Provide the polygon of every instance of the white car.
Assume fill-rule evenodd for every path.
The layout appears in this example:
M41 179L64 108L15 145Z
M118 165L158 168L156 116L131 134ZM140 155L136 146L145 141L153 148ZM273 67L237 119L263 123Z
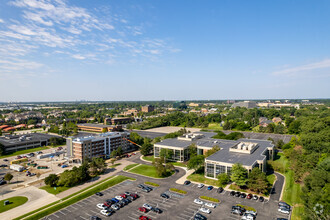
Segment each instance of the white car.
M247 210L245 213L251 214L255 216L257 215L257 212L251 210Z
M200 184L202 183L198 184L197 188L198 187L199 188L203 188L204 186L204 184Z
M285 209L279 208L278 211L285 214L289 214L291 212L287 209Z
M120 196L115 196L116 199L120 201L124 198Z
M114 204L110 206L112 207L111 208L115 210L119 210L119 206L118 206Z
M206 208L200 208L199 211L209 214L211 213L210 209Z
M212 203L205 203L205 206L213 208L216 208L216 205Z
M110 216L111 214L112 213L106 210L101 210L100 213L106 216Z
M145 205L144 203L142 207L147 208L145 209L151 210L152 208L153 207L148 204L146 202Z
M242 220L253 220L257 217L255 215L248 213L244 213L244 214L241 219Z
M200 199L196 199L195 198L194 203L201 205L203 204L203 201L199 200Z
M100 203L96 205L98 208L102 209L106 209L107 208L104 204Z

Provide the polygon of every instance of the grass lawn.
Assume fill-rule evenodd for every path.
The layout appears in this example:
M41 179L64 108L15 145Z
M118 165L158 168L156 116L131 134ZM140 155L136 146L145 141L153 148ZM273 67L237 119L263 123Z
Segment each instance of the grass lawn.
M211 185L219 187L221 186L217 180L209 179L204 177L204 174L198 173L194 173L190 175L187 178L188 180L201 183L208 185Z
M131 164L127 166L122 170L126 171L140 164Z
M110 168L114 168L120 165L121 165L121 163L117 163L115 164L110 166Z
M276 178L275 174L271 174L266 176L268 182L272 185L273 185L276 179Z
M186 167L186 164L179 162L166 162L172 164L175 166ZM143 156L142 158L145 160L152 162L154 161L154 156Z
M38 189L42 189L47 191L47 192L55 195L64 191L72 187L59 186L55 188L57 189L55 191L54 187L49 186L47 185L48 186L43 186Z
M156 168L154 166L150 165L141 164L141 165L134 168L128 171L129 172L138 174L151 177L158 178L163 178L165 177L160 177L157 175ZM175 172L170 172L168 176L172 175Z
M223 130L223 129L220 125L220 123L209 123L207 130L208 129L219 130Z
M294 220L298 220L302 219L301 214L302 213L304 212L304 208L303 205L300 204L300 205L294 207L294 208L292 212L291 219Z
M2 156L0 156L0 159L9 157L13 156L22 155L20 154L25 154L38 151L49 149L48 147L38 147L40 148L36 148L24 150L18 151L11 154L7 154Z
M11 209L21 205L27 202L29 198L21 196L15 196L17 197L13 197L6 199L0 201L0 213L4 212ZM9 200L10 204L5 206L4 205L4 201L7 201L5 200Z
M23 215L17 218L15 218L15 220L22 219L30 219L28 220L40 219L48 215L68 206L88 197L98 192L106 189L117 184L129 179L132 180L136 180L133 178L128 177L120 175L119 175L114 177L110 177L104 180L92 185L93 186L88 187L60 200L47 205L31 212Z

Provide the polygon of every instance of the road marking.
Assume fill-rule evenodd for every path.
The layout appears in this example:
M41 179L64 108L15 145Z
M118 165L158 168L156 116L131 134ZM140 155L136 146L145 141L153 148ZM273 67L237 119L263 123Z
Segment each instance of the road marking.
M81 216L78 216L83 219L88 220L88 219Z
M54 212L53 215L54 216L57 218L59 218Z
M99 213L93 210L90 210L91 212L95 214L99 214Z
M63 213L60 209L58 212L64 215L65 215L67 214Z
M186 218L180 216L176 216L181 219L186 220Z
M197 209L187 208L188 210L195 211Z
M67 208L63 210L70 212L72 212L68 209L70 206Z
M133 220L135 220L137 219L130 216L126 216L129 218Z
M77 205L81 207L84 207L78 203L74 204Z

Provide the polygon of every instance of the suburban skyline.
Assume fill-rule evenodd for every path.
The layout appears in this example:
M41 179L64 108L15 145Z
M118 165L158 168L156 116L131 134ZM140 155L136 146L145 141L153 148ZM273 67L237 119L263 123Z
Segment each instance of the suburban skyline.
M165 100L281 99L295 99L330 98L330 45L329 16L330 1L278 1L274 2L256 1L121 1L35 0L7 0L0 3L0 102L17 101L70 101L79 100L102 101Z

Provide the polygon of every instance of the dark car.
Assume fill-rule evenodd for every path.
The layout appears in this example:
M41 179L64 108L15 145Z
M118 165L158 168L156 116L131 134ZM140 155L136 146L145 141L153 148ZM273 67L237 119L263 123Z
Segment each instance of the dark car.
M264 197L260 196L259 199L260 202L264 202Z
M239 209L232 209L231 212L233 214L239 215L243 215L243 212Z
M212 190L213 188L213 186L209 186L208 185L207 190Z
M256 195L254 195L253 198L253 200L258 200L258 196Z
M114 200L108 199L107 198L106 203L110 204L114 204L116 202L112 201Z
M241 193L240 197L243 198L247 197L246 196L246 194L245 193Z
M207 220L207 218L201 214L200 213L196 213L194 217L194 220Z
M283 218L278 218L275 220L287 220L289 219Z
M222 193L224 189L221 187L220 186L217 190L218 193Z
M0 185L3 185L7 183L5 180L0 180Z
M162 213L162 210L158 208L154 207L153 206L151 210L159 214Z
M235 197L240 197L241 193L239 192L235 192Z
M90 220L100 220L102 219L96 216L90 216Z
M186 180L184 183L184 185L190 185L192 183L190 181Z
M140 188L144 188L145 186L142 184L140 184L136 187Z
M244 213L246 210L246 209L240 206L232 206L232 210L236 209L239 210Z
M149 193L151 191L145 188L142 188L142 191L145 192Z
M95 195L99 196L103 196L103 193L99 192L96 192Z
M154 189L148 186L145 186L144 188L150 191L151 191L153 190Z
M9 166L5 164L1 164L0 167L7 167Z
M163 199L164 198L169 199L169 196L167 194L163 193L160 195Z
M3 161L8 162L8 159L4 159Z
M253 198L252 197L252 194L248 194L246 198L249 199Z
M230 194L232 196L236 195L235 194L235 191L231 191Z
M115 203L118 203L120 201L115 198L110 199Z
M285 202L281 201L278 203L278 206L283 206L287 208L288 209L292 208L290 206L290 205Z

